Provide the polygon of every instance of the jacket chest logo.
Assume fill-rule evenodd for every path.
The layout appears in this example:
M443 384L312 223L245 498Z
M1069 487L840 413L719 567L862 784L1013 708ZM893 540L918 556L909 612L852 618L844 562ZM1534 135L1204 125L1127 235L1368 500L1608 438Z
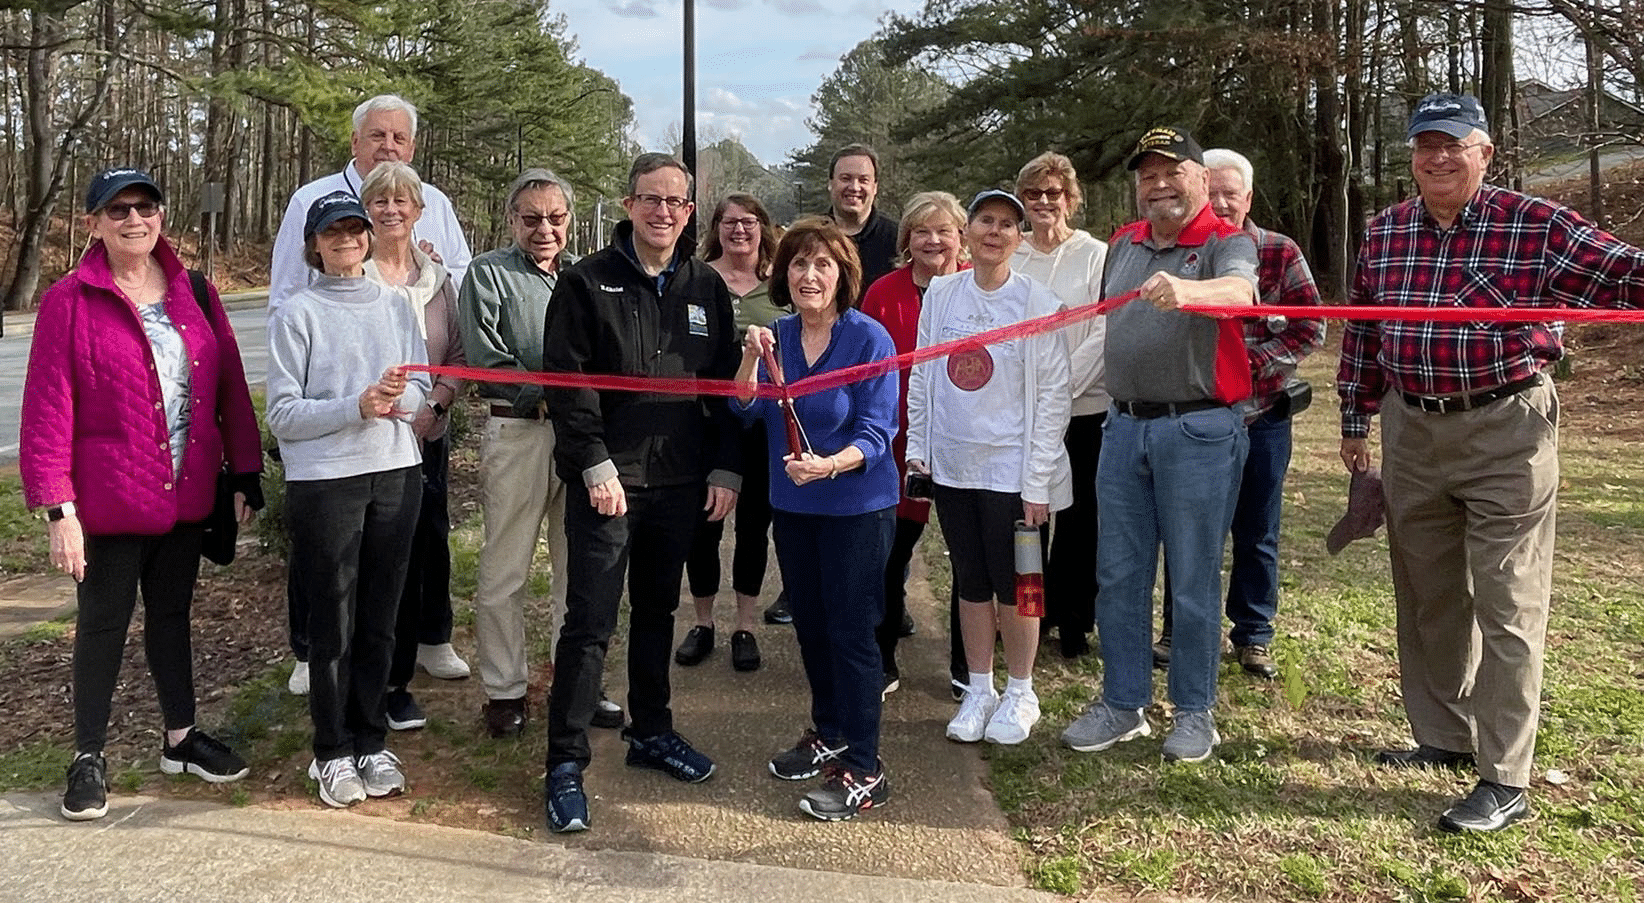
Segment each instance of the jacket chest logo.
M616 295L621 295L624 291L623 287L619 286L608 285L601 283L598 286L601 291Z
M687 309L689 332L692 336L706 337L709 335L708 316L706 309L703 305L695 304L688 304Z

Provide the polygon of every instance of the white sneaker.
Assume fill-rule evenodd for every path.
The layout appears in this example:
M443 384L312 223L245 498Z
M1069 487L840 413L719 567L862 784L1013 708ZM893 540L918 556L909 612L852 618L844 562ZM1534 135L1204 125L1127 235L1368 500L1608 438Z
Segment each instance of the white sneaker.
M989 721L999 703L999 695L990 688L985 694L968 688L962 699L958 712L949 723L946 730L946 738L959 742L977 742L982 739Z
M1041 717L1039 701L1032 690L1021 692L1009 691L1005 693L986 726L984 739L992 743L1007 745L1019 744L1027 739L1032 728Z
M419 644L417 654L417 665L435 679L456 680L468 678L471 673L470 666L459 657L449 642L435 645Z
M367 793L352 756L341 756L322 762L314 759L309 767L308 776L318 782L319 797L328 805L337 808L343 808L366 799Z
M406 779L400 767L400 760L391 752L386 749L377 753L357 757L357 768L367 796L374 797L383 797L403 793L406 788Z
M304 696L310 693L310 675L309 664L305 661L297 660L287 683L288 690L292 695Z

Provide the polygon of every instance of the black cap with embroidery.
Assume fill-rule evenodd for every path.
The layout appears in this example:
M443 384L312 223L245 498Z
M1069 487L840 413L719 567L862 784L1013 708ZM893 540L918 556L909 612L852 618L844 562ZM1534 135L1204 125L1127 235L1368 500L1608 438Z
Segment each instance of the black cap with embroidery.
M1127 170L1135 171L1146 154L1155 153L1178 162L1189 160L1203 165L1203 150L1187 130L1173 126L1162 126L1151 129L1142 136L1127 163Z
M323 231L337 221L348 218L357 218L364 221L368 229L372 226L370 218L358 199L351 192L344 190L339 190L323 196L312 203L308 209L304 231L304 241Z
M133 187L146 189L160 205L165 203L164 193L148 173L134 167L118 167L104 170L93 176L88 186L85 201L85 213L94 213L106 206L122 191Z
M1407 137L1411 140L1424 131L1438 131L1458 139L1466 138L1475 130L1488 131L1486 117L1478 100L1469 94L1434 93L1423 98L1411 114Z

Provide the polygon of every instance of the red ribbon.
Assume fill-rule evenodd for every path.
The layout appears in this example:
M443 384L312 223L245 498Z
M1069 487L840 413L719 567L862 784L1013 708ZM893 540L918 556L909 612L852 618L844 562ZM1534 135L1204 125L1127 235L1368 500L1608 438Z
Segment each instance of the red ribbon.
M1184 305L1182 310L1222 318L1283 317L1313 319L1456 322L1644 322L1644 310L1605 310L1545 307L1515 308L1257 305L1233 308L1213 305ZM1093 304L1065 310L880 360L807 377L785 387L761 383L755 390L757 396L791 403L792 399L833 389L964 351L1053 331L1108 312L1139 297L1134 291ZM566 372L531 372L518 370L407 364L405 369L483 382L532 384L550 387L642 392L654 394L738 397L747 393L748 386L731 380L650 377Z

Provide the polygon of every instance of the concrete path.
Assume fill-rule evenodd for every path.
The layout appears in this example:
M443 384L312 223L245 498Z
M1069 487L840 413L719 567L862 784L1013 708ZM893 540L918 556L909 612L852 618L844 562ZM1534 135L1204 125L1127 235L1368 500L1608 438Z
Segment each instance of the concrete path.
M19 794L0 798L0 900L94 900L104 903L175 900L380 902L385 900L496 903L542 900L751 903L811 899L842 903L893 901L900 903L1045 903L1056 898L1027 890L855 875L611 850L583 850L465 830L399 823L343 812L236 809L185 801L135 797L115 798L107 819L74 825L61 820L53 794Z

